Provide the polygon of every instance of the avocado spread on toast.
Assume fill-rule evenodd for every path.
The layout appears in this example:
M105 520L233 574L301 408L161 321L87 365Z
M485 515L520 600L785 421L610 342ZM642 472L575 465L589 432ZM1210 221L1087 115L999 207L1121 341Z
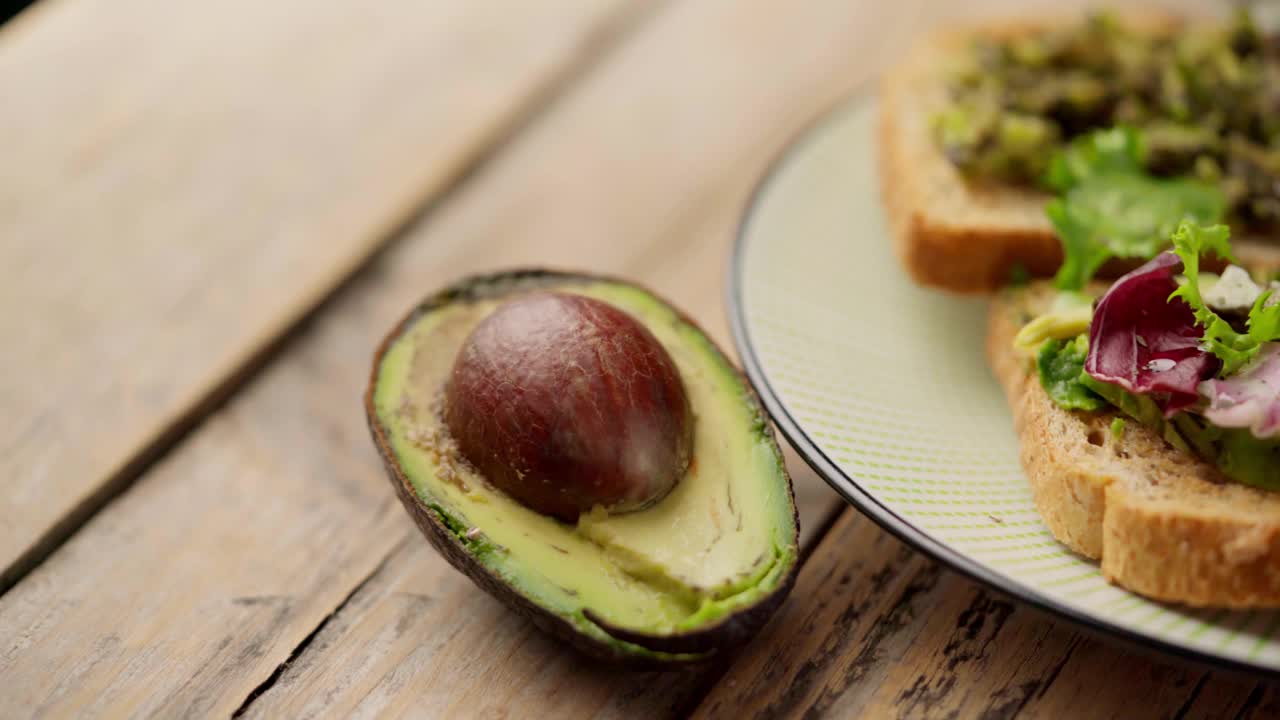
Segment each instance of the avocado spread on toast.
M1061 190L1064 167L1051 161L1057 151L1068 149L1076 139L1100 129L1128 127L1133 157L1151 177L1191 179L1217 187L1223 199L1227 218L1243 227L1266 230L1280 225L1280 36L1262 31L1247 12L1242 11L1228 24L1168 23L1158 28L1132 28L1109 14L1094 14L1082 23L1019 33L978 37L948 80L949 105L932 118L935 138L949 159L970 178Z

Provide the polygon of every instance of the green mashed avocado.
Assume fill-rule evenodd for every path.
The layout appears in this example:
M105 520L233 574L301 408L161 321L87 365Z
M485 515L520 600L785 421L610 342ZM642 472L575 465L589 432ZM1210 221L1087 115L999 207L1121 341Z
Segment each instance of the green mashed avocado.
M1082 23L1006 38L985 37L977 40L949 79L950 104L933 118L935 137L949 158L969 177L1052 187L1050 159L1073 139L1096 130L1123 126L1137 131L1142 143L1141 161L1146 171L1159 177L1190 177L1218 186L1227 202L1228 217L1236 224L1263 229L1280 226L1280 48L1280 36L1261 31L1248 14L1242 12L1229 24L1204 27L1187 24L1154 31L1129 28L1109 14L1092 15Z

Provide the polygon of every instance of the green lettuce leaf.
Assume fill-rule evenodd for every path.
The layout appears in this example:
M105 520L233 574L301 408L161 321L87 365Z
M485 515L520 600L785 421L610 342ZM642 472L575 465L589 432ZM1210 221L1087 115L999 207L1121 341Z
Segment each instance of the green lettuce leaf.
M1051 158L1044 180L1049 188L1060 193L1068 191L1093 175L1115 173L1126 173L1137 174L1143 171L1146 152L1144 137L1135 129L1125 125L1086 134L1075 139Z
M1210 253L1234 262L1229 241L1230 231L1225 225L1199 226L1189 222L1182 222L1172 237L1173 249L1183 263L1183 273L1187 280L1170 296L1183 299L1194 311L1197 323L1204 328L1204 339L1207 349L1224 362L1221 377L1231 376L1256 357L1264 343L1280 340L1280 304L1266 305L1272 295L1272 291L1265 292L1256 300L1249 313L1245 333L1238 332L1204 302L1200 290L1200 257Z
M1166 239L1183 219L1205 224L1219 222L1225 210L1225 198L1217 188L1192 180L1164 180L1129 172L1105 172L1086 177L1082 182L1048 204L1046 212L1063 245L1064 261L1055 279L1057 287L1064 290L1081 290L1107 260L1113 257L1150 259L1167 245Z
M1184 218L1204 224L1219 222L1226 209L1226 199L1218 188L1192 179L1157 179L1144 172L1146 142L1142 133L1131 127L1121 126L1081 135L1053 156L1043 181L1060 195L1047 205L1046 212L1063 245L1064 261L1055 279L1059 290L1081 290L1107 260L1114 257L1150 259L1167 245L1165 240Z
M1070 410L1098 410L1106 406L1106 402L1097 394L1083 384L1080 380L1084 374L1084 364L1088 349L1088 339L1085 334L1068 341L1051 339L1044 342L1037 355L1037 366L1041 383L1052 400L1061 407Z

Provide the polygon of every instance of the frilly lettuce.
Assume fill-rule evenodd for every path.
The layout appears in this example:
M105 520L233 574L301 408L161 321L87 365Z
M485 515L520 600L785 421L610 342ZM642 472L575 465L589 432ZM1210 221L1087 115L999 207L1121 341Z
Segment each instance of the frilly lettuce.
M1266 305L1273 291L1262 292L1249 312L1246 332L1240 333L1205 303L1200 291L1199 257L1212 253L1229 260L1233 259L1229 242L1229 229L1223 225L1201 227L1184 221L1172 237L1174 251L1181 260L1186 281L1172 294L1171 298L1181 298L1193 310L1196 321L1203 329L1203 338L1206 349L1222 360L1222 376L1229 376L1240 370L1258 355L1265 343L1280 340L1280 304Z

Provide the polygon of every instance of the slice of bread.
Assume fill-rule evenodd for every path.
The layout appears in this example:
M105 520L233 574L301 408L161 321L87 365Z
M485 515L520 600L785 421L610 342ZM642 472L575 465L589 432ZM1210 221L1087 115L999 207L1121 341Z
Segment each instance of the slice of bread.
M1213 466L1166 443L1157 432L1130 419L1118 438L1110 429L1119 412L1071 412L1058 407L1041 388L1032 358L1013 349L1013 338L1024 322L1046 310L1055 292L1045 282L1027 288L1004 291L991 306L987 344L988 360L1007 394L1021 442L1021 460L1029 480L1037 509L1055 537L1076 552L1099 561L1104 575L1109 581L1151 598L1197 606L1243 608L1280 607L1280 494L1230 481Z
M908 56L881 80L878 159L882 195L898 257L916 283L962 293L989 292L1007 284L1019 266L1035 278L1052 275L1062 260L1060 245L1043 211L1049 195L1032 189L968 181L939 149L931 130L932 117L947 104L946 73L977 33L1006 37L1041 30L1049 20L946 31L920 39ZM1236 240L1237 252L1251 264L1280 265L1280 245ZM1140 19L1126 18L1128 23L1150 28L1167 27L1174 21L1170 17L1151 15ZM1115 276L1134 266L1130 263L1114 262L1103 268L1103 276ZM1079 22L1059 19L1051 22Z

